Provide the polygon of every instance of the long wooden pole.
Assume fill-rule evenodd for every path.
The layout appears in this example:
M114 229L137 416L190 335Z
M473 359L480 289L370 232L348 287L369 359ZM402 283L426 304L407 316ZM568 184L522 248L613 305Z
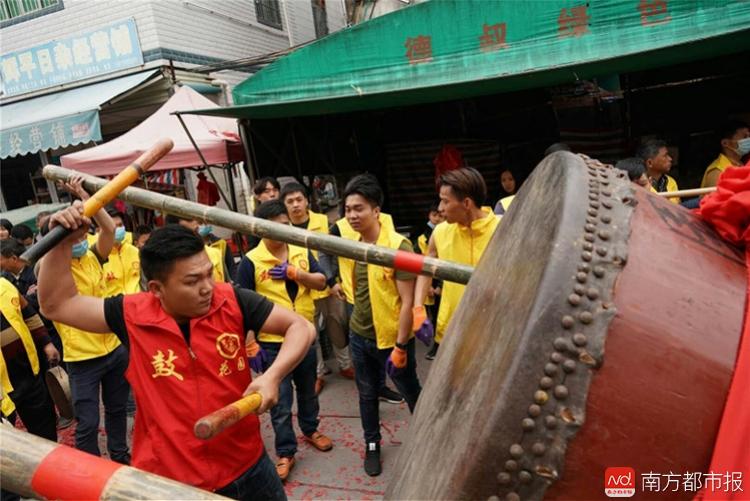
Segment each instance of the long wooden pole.
M670 198L675 197L693 197L707 194L716 191L716 187L709 187L705 188L688 189L670 192L658 192L654 194L661 197L666 197Z
M244 233L273 239L338 256L387 267L394 268L458 283L467 284L473 271L473 267L449 261L432 258L413 253L336 237L273 222L234 212L152 192L140 188L129 187L122 191L117 197L132 204L187 218L192 218ZM85 188L95 192L108 182L104 179L48 164L43 170L43 175L48 179L64 181L75 175L82 176Z
M248 395L198 420L194 426L194 433L197 438L205 440L209 440L227 428L234 425L252 413L256 412L262 403L262 396L256 392Z
M170 499L189 500L222 500L228 498L141 470L113 462L33 435L4 424L0 426L0 482L2 488L28 498L73 501L98 499L103 500L137 499L162 500Z

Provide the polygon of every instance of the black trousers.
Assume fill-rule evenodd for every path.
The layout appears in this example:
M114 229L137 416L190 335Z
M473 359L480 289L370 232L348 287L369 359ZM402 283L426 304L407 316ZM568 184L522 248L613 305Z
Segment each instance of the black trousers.
M43 372L41 371L36 377L29 373L28 379L21 382L12 381L14 389L9 395L16 407L16 412L29 432L40 437L56 442L57 440L55 408L42 377Z

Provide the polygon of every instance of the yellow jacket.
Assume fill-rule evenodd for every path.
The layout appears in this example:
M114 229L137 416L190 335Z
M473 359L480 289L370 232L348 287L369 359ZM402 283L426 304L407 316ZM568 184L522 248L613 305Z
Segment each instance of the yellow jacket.
M719 154L719 155L707 168L702 179L701 188L707 187L706 183L708 175L713 171L718 170L721 174L729 167L733 167L734 165L730 159L723 154Z
M225 282L224 271L224 254L219 248L207 245L203 246L209 258L213 265L213 277L215 282Z
M21 307L20 294L14 285L5 278L0 278L0 310L10 325L20 337L29 360L34 375L39 374L39 363L36 346L29 328L23 318ZM15 410L15 406L9 396L13 389L4 358L0 349L0 380L3 396L1 408L3 415L8 416Z
M328 219L326 215L318 213L312 211L308 211L309 220L308 221L307 230L324 234L329 234L328 225L329 227ZM330 295L330 289L328 288L321 291L315 290L311 290L312 298L315 300L326 298ZM315 259L319 259L319 254L318 250L310 249Z
M488 213L486 217L473 221L469 227L453 223L444 222L437 225L434 230L432 236L439 258L473 266L478 263L500 221L491 211L483 208L483 212ZM436 342L441 342L448 325L460 301L466 286L452 282L444 281L436 328Z
M346 297L346 301L350 304L354 304L353 285L354 261L348 258L338 257L339 273L341 280L341 286ZM336 223L339 229L341 237L352 240L360 240L360 234L354 230L345 218L341 218ZM381 235L384 230L395 231L395 228L392 217L388 214L380 212L379 221L381 225Z
M131 244L124 242L120 245L114 245L107 261L103 266L103 271L105 279L106 291L106 296L110 297L122 294L133 294L141 291L140 284L140 265L139 250Z
M64 359L67 362L83 361L107 355L116 349L121 343L115 334L111 333L104 334L100 333L94 333L75 328L58 322L53 322L62 340ZM103 275L103 269L93 251L89 251L80 258L73 258L71 262L71 270L75 284L79 294L101 298L106 298L106 288Z
M298 282L298 291L293 303L286 289L285 280L274 280L268 275L271 268L282 263L266 247L262 240L258 246L246 254L247 258L254 264L254 270L255 288L256 292L266 297L273 303L294 311L309 321L313 322L314 312L314 305L310 289ZM288 262L301 270L309 271L310 267L308 260L308 249L288 244ZM262 332L257 337L258 341L280 343L284 340L283 336Z
M369 295L372 311L373 321L378 349L385 349L392 348L396 343L399 325L399 318L402 302L396 286L395 269L369 264L367 268ZM398 250L402 243L409 241L392 228L382 225L376 245ZM354 270L353 265L349 279L353 280ZM415 334L410 332L410 339Z

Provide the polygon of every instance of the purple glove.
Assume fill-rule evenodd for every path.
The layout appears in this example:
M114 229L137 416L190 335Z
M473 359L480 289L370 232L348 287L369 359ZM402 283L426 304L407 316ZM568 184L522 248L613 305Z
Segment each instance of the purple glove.
M251 368L254 372L259 374L264 372L266 370L268 361L268 356L264 349L261 347L254 356L249 359L250 364Z
M413 307L413 322L412 326L415 333L416 338L423 342L426 346L430 346L434 337L434 328L429 318L426 314L424 306Z
M407 352L397 347L394 347L386 362L386 373L392 378L401 374L407 365Z
M277 280L296 280L297 271L296 267L288 263L288 261L285 261L281 264L275 266L268 272L272 279Z

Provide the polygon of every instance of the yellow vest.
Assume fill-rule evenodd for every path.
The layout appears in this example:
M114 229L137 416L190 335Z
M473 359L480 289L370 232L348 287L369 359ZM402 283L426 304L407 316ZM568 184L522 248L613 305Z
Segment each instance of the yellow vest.
M314 316L314 305L310 290L298 281L298 291L293 303L286 289L285 280L273 280L269 275L270 269L277 265L281 264L281 261L271 254L262 240L257 247L245 254L254 266L255 291L266 297L273 303L294 311L312 323ZM304 271L309 271L308 249L292 245L288 245L288 255L287 259L289 263ZM258 337L259 341L279 343L285 341L283 336L261 332Z
M121 343L118 337L112 333L95 333L75 328L58 322L53 322L60 336L63 344L64 361L69 362L83 361L107 355L116 349ZM92 250L80 258L73 258L71 262L71 270L78 294L100 298L106 298L106 288L104 280L102 267Z
M103 266L103 272L105 279L106 297L110 297L122 294L131 294L140 292L140 267L139 250L131 244L124 242L119 246L114 245L107 261Z
M206 245L204 247L207 254L213 266L213 277L215 282L225 282L224 273L224 256L222 252L218 248Z
M23 318L20 299L20 294L13 284L4 278L0 278L0 310L10 325L16 332L21 340L31 365L32 371L35 376L39 373L39 363L36 346L31 333ZM7 417L15 410L15 406L9 396L13 389L4 358L0 349L0 383L2 387L3 396L1 412Z
M309 216L307 228L308 231L316 232L324 234L329 234L328 225L328 219L326 215L318 213L312 211L308 211L308 216ZM328 288L321 291L315 290L310 290L313 300L323 299L330 295L330 289ZM319 259L319 253L317 250L311 249L311 251L316 260Z
M498 203L500 203L505 213L509 210L509 208L515 197L515 195L510 195L500 199Z
M393 347L397 339L401 306L402 302L396 286L395 269L369 264L367 268L369 295L372 311L372 315L378 349L387 349ZM398 250L402 243L409 241L393 229L382 225L376 245ZM351 279L353 280L354 270L352 266ZM415 334L410 332L410 339Z
M463 226L456 223L450 223L445 222L438 224L432 233L438 258L474 266L478 263L500 221L492 212L482 208L483 212L490 214L486 217L473 221L470 227ZM436 341L441 342L451 318L457 308L465 289L465 285L452 282L444 281L436 329Z
M679 189L677 184L675 180L670 176L666 174L667 180L667 184L666 191L671 192L678 191ZM668 200L675 204L679 204L681 200L679 197L669 197Z
M339 273L341 280L341 286L346 297L346 301L350 304L354 304L353 287L354 261L350 259L342 257L338 257ZM341 218L336 223L339 229L341 237L352 240L360 240L360 234L354 230L345 218ZM395 231L395 227L391 215L381 212L379 216L379 221L381 225L381 235L384 230Z
M702 179L701 188L707 187L706 184L707 177L712 171L717 170L722 173L729 167L733 167L734 165L728 157L723 154L719 154L719 155L707 168Z

